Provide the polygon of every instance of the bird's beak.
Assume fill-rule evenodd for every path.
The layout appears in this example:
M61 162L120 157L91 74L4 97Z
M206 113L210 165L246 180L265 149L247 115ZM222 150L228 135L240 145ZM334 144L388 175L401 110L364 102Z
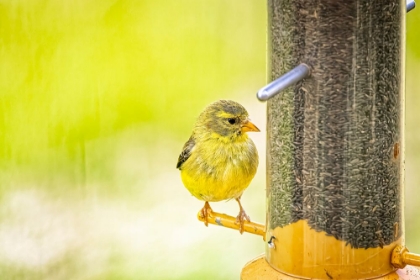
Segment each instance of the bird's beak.
M242 122L241 131L242 133L251 131L252 132L260 132L260 130L251 122L247 119Z

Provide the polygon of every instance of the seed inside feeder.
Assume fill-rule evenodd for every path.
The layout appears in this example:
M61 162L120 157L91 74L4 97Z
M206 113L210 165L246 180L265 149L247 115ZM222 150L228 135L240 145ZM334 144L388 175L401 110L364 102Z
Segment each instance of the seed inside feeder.
M268 212L269 228L283 227L299 220L305 220L311 228L342 241L354 248L381 248L397 240L403 233L397 228L401 221L401 185L400 170L401 166L400 143L402 143L400 122L401 92L400 84L401 52L401 23L400 6L394 1L319 1L299 0L291 2L284 0L269 0L271 59L271 78L275 79L303 61L312 66L311 77L277 95L268 102L268 192Z

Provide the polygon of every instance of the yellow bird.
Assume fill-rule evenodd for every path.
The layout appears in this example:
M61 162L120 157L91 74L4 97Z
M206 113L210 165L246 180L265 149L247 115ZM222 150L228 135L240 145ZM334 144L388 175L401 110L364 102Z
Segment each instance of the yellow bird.
M255 145L246 133L252 131L259 132L260 130L249 120L247 111L244 107L236 102L228 100L219 100L207 106L197 119L191 136L184 146L177 163L177 168L181 170L181 177L185 186L193 196L206 202L199 214L204 218L206 227L208 223L208 219L212 211L209 202L215 202L234 198L238 202L240 210L236 220L240 227L240 233L242 233L244 220L250 221L241 204L240 199L243 192L248 186L255 175L258 165L258 154Z

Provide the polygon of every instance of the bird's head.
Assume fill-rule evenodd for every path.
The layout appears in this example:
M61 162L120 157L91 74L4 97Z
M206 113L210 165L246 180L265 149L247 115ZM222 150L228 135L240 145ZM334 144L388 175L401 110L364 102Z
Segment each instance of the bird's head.
M219 100L207 106L205 109L200 115L197 121L196 128L200 130L200 132L205 133L208 137L217 138L228 141L232 141L236 139L246 137L244 133L252 131L257 132L261 131L248 119L248 113L244 107L235 101L227 100Z

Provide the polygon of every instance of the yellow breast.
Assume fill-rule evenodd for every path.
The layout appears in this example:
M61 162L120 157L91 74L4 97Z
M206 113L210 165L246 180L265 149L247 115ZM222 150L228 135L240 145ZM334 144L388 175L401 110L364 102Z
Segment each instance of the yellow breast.
M242 141L238 141L234 143L225 143L214 139L210 139L202 143L197 143L188 159L183 165L181 171L181 178L186 188L197 198L206 201L219 201L239 197L248 186L255 174L258 164L258 156L256 148L251 139L247 138Z

